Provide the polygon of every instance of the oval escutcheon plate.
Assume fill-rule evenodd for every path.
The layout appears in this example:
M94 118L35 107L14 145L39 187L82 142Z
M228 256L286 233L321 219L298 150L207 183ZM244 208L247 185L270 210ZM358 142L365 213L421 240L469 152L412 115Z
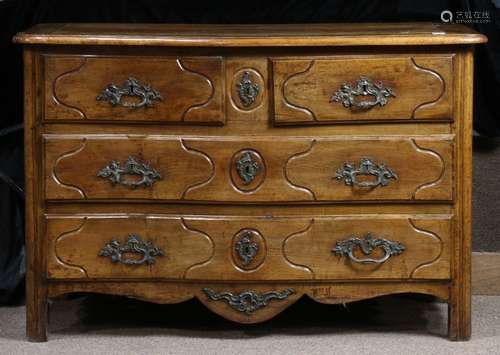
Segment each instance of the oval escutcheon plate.
M253 110L261 105L265 88L264 81L260 73L254 69L248 68L244 68L235 73L232 83L231 96L233 102L238 109L245 111Z
M254 270L260 266L264 261L267 252L267 248L264 237L256 230L252 229L243 229L234 235L232 243L232 258L235 265L239 268L248 271Z
M252 193L256 191L264 181L266 173L266 167L263 158L257 151L250 149L243 149L234 154L231 160L230 171L231 179L233 184L236 189L242 192Z

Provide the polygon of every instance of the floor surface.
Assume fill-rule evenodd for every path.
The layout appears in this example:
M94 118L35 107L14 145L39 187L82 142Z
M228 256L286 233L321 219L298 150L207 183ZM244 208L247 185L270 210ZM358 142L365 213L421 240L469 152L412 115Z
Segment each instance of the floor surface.
M92 295L54 301L50 309L49 341L45 343L30 343L25 338L25 308L21 306L0 308L0 355L21 354L237 354L305 354L309 355L318 354L416 354L434 355L447 354L500 354L500 297L486 296L474 296L473 301L473 336L470 342L451 342L446 339L447 306L428 297L411 295L390 296L343 305L323 305L304 298L272 320L259 325L245 326L229 322L210 312L195 300L177 305L158 305L119 297Z

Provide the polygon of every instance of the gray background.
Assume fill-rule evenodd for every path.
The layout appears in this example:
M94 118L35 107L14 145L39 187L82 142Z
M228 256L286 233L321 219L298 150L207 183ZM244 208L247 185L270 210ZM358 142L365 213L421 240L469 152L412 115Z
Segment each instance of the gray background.
M473 251L483 251L496 252L500 251L500 240L499 236L500 230L500 138L488 138L475 136L473 143L473 194L472 205L473 217L472 221L473 225Z

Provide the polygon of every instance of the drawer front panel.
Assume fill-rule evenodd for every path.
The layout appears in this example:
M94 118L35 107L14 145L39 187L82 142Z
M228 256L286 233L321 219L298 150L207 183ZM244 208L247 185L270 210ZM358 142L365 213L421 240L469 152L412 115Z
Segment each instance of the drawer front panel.
M48 217L47 222L48 255L47 260L47 276L52 279L109 278L163 278L182 279L189 268L208 260L212 253L212 243L206 235L186 228L182 219L178 217L147 218L143 217L116 216L93 216L56 218Z
M292 264L307 265L317 279L369 279L376 278L399 279L450 279L450 219L446 217L434 219L416 218L401 216L395 218L378 215L369 218L363 217L343 217L312 220L307 229L288 238L283 247L285 255Z
M45 190L47 198L55 200L80 199L103 199L126 200L140 199L227 202L306 202L396 200L408 201L417 200L449 201L453 199L453 164L452 160L453 142L452 136L428 138L393 137L381 138L350 137L310 138L288 138L272 137L251 139L214 137L209 139L175 138L164 136L133 137L129 136L59 136L47 135L45 139Z
M45 142L46 167L45 172L46 194L48 199L150 199L181 200L190 188L206 182L212 176L212 165L209 159L196 151L188 149L180 139L159 139L127 138L126 136L104 137L99 138L95 136L76 139L55 139L47 138Z
M182 58L136 57L49 56L45 56L45 120L80 120L145 121L200 124L223 124L225 120L223 100L223 59L218 57Z
M287 165L287 176L293 185L306 187L318 201L396 200L440 200L444 201L453 199L453 145L451 140L396 139L372 140L350 138L345 140L317 140L312 142L309 149L291 159Z
M450 216L421 216L389 215L302 217L237 217L142 215L94 215L85 216L47 216L47 241L48 245L47 276L52 279L137 278L153 278L234 281L282 280L407 279L446 279L450 277Z
M431 119L452 120L452 70L453 54L426 56L420 55L366 56L290 59L277 59L273 60L275 114L274 119L276 124L289 124L308 123L312 124L362 120L366 121Z

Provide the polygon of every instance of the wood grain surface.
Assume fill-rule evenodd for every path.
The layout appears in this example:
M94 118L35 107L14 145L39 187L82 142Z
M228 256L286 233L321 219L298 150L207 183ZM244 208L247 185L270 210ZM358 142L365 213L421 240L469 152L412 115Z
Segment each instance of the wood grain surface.
M49 215L47 222L48 254L47 277L51 279L185 279L230 281L319 280L398 279L450 279L450 216L375 215L325 216L312 218L296 217L252 217L219 216L117 215L55 216ZM333 252L337 242L355 237L363 239L367 234L402 244L404 251L399 255L394 255L381 264L361 264ZM164 255L157 256L154 264L128 265L98 255L100 250L113 239L124 245L129 235L135 235L161 249ZM250 230L254 234L249 241L257 246L257 251L251 263L242 266L242 258L235 250L242 233ZM353 254L360 259L370 258L381 259L384 255L382 247L377 247L368 255L364 255L357 246ZM140 259L143 255L139 253L127 253L123 259Z
M279 124L314 123L325 123L331 121L386 120L432 119L451 120L452 96L453 91L452 76L453 54L445 56L406 56L402 55L340 56L292 59L278 59L273 61L275 115L274 121ZM356 82L362 78L367 78L372 83L391 90L394 96L388 97L385 105L376 105L370 108L345 107L342 102L332 101L332 96L345 85L349 85L356 90ZM355 103L375 101L375 97L371 95L361 96L355 96Z
M473 57L472 44L485 42L487 38L461 25L408 23L402 24L230 25L66 24L42 24L17 35L14 40L27 45L24 51L27 292L27 335L30 340L43 341L47 339L48 299L72 292L96 292L120 295L162 303L177 303L195 297L212 310L231 321L254 324L271 318L305 295L324 303L343 303L395 293L423 293L437 296L449 303L449 339L465 340L470 338L471 161ZM330 99L342 83L354 83L362 75L395 89L387 104L356 113ZM405 248L379 265L360 264L334 252L338 242L353 238L366 240L367 234L401 244ZM95 98L109 84L121 85L130 75L159 91L164 99L147 108L123 108ZM132 234L161 249L153 264L124 266L99 253L112 239L123 245ZM345 169L357 169L368 160L388 175L386 183L369 188L358 185L375 183L377 173L356 173L357 183L347 184ZM121 171L121 184L100 173L106 166L135 166L134 170ZM384 258L384 250L377 247L363 251L354 248L352 258ZM247 106L240 97L244 78L249 78L256 97ZM153 180L135 188L145 169ZM139 261L141 254L126 250L122 258Z
M45 86L46 98L44 119L49 120L70 120L79 119L88 120L170 122L198 124L202 123L223 124L225 120L223 103L222 76L222 59L215 57L181 58L152 57L146 58L138 56L118 57L96 56L56 56L48 55L44 57L45 63ZM149 87L161 94L161 99L151 100L151 107L125 107L121 105L112 105L109 100L97 100L97 98L109 85L113 84L120 88L126 87L125 82L130 78L138 79L140 85ZM126 104L140 104L141 97L128 97L124 95L121 100Z
M463 25L423 22L405 23L308 24L256 25L215 25L169 24L70 23L40 24L15 36L14 41L18 43L31 44L86 45L173 46L186 47L225 47L298 46L366 46L401 45L440 45L485 43L487 38Z
M155 136L146 137L93 135L80 136L60 135L45 135L46 195L48 199L110 199L139 199L226 202L302 202L388 200L452 200L453 163L452 158L453 136L425 138L397 137L384 138L344 137L292 138L274 137L266 138L214 137L209 139L185 137ZM161 179L155 181L153 185L136 188L113 183L108 179L98 176L99 171L115 160L123 166L129 155L147 163L161 174ZM349 186L344 179L336 179L336 172L348 162L358 168L362 158L369 158L376 164L382 164L395 172L398 178L389 179L387 186L364 187L354 184ZM250 152L259 168L253 180L247 184L239 175L236 167L244 152ZM358 180L375 181L375 176L358 176ZM124 176L124 180L141 180L136 176ZM409 158L413 161L412 166L407 164Z

